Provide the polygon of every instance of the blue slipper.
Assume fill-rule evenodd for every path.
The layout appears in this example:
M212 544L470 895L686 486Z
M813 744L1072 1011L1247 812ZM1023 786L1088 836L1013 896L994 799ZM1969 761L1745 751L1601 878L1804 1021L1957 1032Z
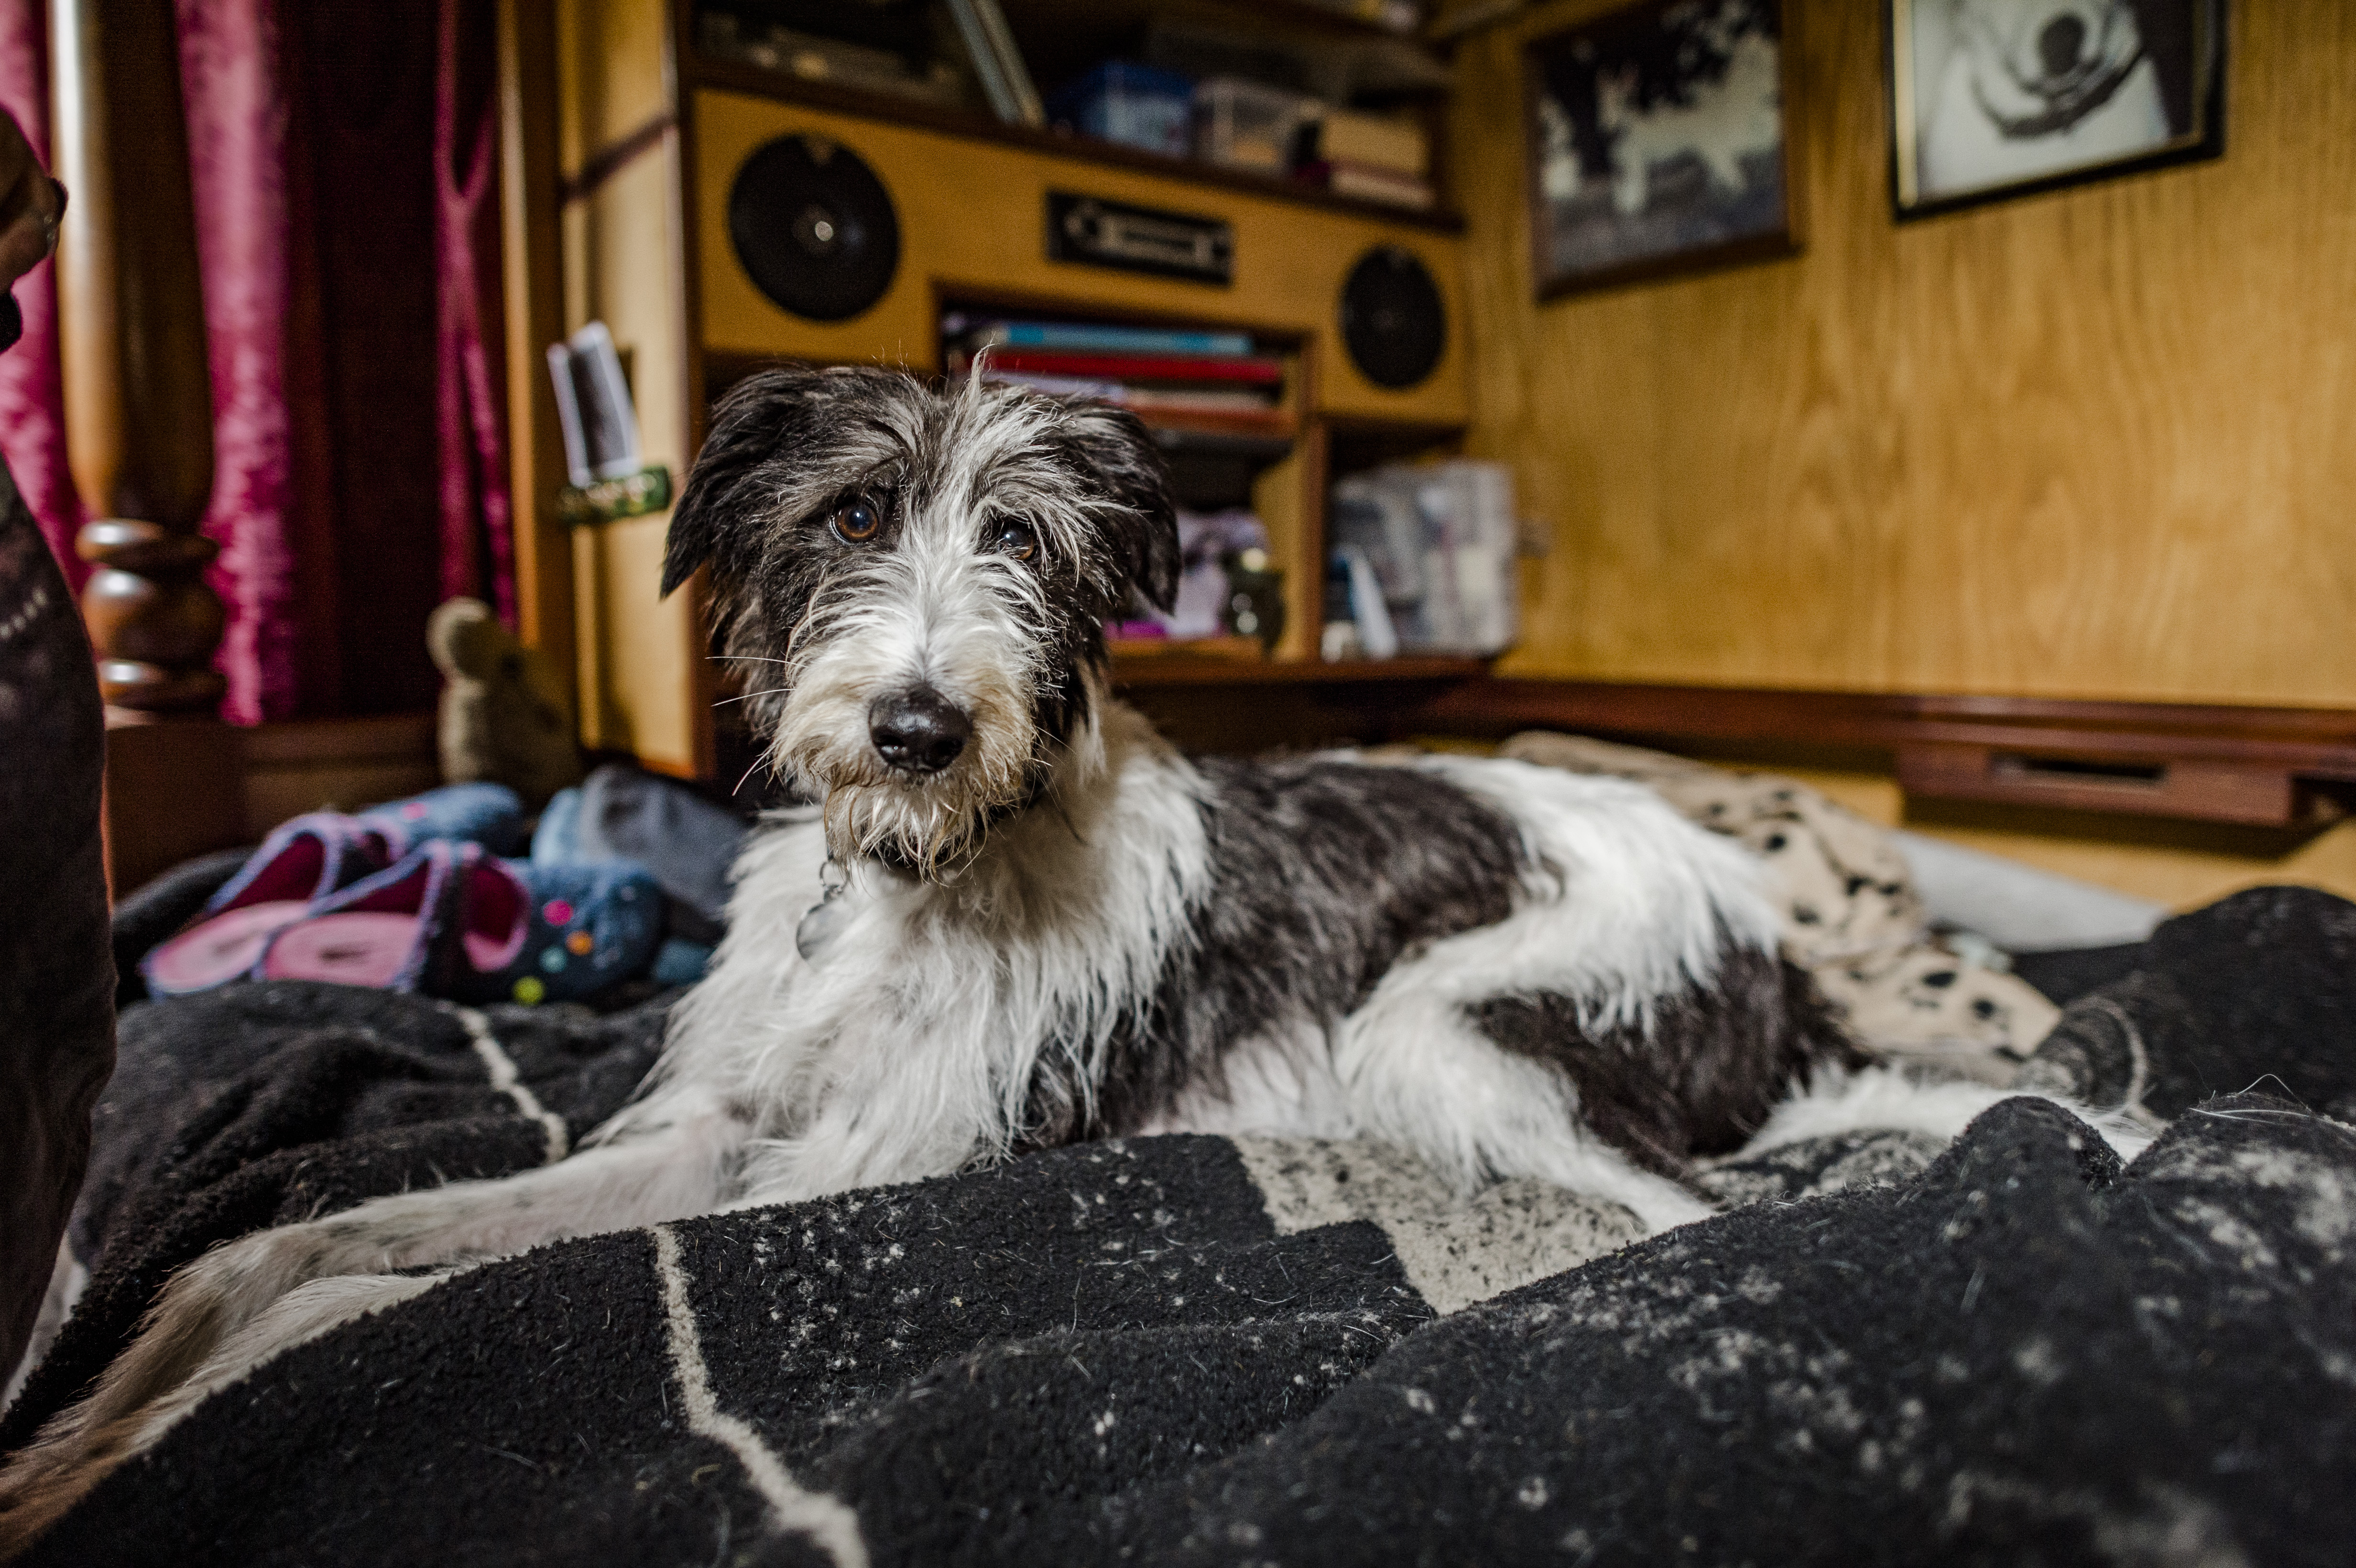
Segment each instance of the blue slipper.
M447 992L456 1000L539 1002L582 999L647 971L664 934L661 889L646 869L629 861L544 865L530 861L485 859L468 880L463 925L465 937Z

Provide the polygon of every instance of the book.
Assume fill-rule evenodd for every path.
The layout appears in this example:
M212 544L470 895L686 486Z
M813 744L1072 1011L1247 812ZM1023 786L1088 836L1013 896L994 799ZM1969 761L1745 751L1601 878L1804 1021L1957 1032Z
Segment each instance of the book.
M1384 169L1369 168L1345 163L1327 161L1310 165L1302 173L1306 180L1340 195L1404 208L1422 210L1434 207L1437 196L1429 181Z
M1424 7L1419 0L1304 0L1310 5L1353 18L1402 36L1413 34L1422 25Z
M947 0L949 14L994 114L1003 123L1042 126L1046 123L1043 103L996 0Z
M1318 133L1318 157L1323 161L1419 178L1429 174L1430 141L1423 126L1409 119L1332 108L1322 117Z
M1089 399L1140 410L1203 412L1273 412L1273 394L1263 389L1189 387L1177 389L1138 386L1121 381L1001 370L992 364L986 366L982 374L987 381L1023 386L1050 396ZM967 366L952 364L952 374L962 373Z
M1172 390L1141 388L1119 382L1002 371L985 367L984 380L1023 386L1049 396L1087 399L1130 410L1153 425L1212 434L1290 439L1295 434L1295 421L1259 392L1216 389Z
M564 342L549 346L545 355L552 381L570 481L576 490L637 474L642 466L640 436L631 393L608 328L602 321L591 321Z
M1093 353L1044 348L1004 347L991 353L988 362L994 369L1087 378L1099 380L1237 383L1280 387L1285 378L1285 361L1274 357Z
M952 107L963 106L968 100L967 86L954 66L945 58L918 59L905 52L858 41L814 34L730 12L706 10L701 17L701 48L706 54L811 80L836 82L862 90L915 98Z
M955 317L945 325L951 336L961 336L968 348L994 347L1037 348L1065 351L1169 357L1245 357L1253 351L1250 335L1239 332L1181 331L1098 325L990 320L969 325Z

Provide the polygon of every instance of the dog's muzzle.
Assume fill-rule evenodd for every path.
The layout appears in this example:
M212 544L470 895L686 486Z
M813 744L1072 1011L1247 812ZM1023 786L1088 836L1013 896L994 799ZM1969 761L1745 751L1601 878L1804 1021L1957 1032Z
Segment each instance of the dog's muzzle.
M875 699L869 709L870 736L877 753L893 768L918 775L937 773L949 766L963 751L974 727L968 714L930 686L921 686Z

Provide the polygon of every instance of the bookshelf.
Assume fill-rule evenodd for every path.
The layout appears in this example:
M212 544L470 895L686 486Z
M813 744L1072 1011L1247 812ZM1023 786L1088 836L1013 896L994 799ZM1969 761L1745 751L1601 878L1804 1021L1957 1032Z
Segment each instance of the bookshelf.
M1142 149L1056 127L1006 123L979 102L941 102L926 90L898 91L734 58L708 47L701 28L705 14L734 15L748 0L676 0L680 86L722 89L931 129L1114 167L1150 171L1214 188L1247 192L1331 210L1355 212L1450 234L1462 231L1463 219L1449 203L1443 180L1447 73L1440 57L1423 49L1416 37L1346 5L1311 0L995 0L1032 82L1045 95L1102 60L1138 56L1151 28L1171 25L1249 48L1323 49L1344 59L1388 60L1373 97L1383 109L1418 122L1429 145L1436 200L1424 209L1342 194L1291 178Z
M1178 466L1226 466L1268 528L1272 561L1283 571L1286 629L1271 657L1235 645L1117 652L1117 680L1170 701L1198 692L1232 706L1236 690L1272 712L1291 690L1380 696L1402 680L1462 680L1475 660L1344 667L1320 662L1327 492L1333 476L1411 452L1451 450L1469 413L1459 219L1452 213L1397 208L1263 176L999 121L988 114L708 56L697 46L694 0L606 0L559 8L553 40L552 126L509 128L510 316L538 345L604 319L626 356L648 458L685 473L713 399L764 364L899 364L921 374L946 370L938 323L956 305L1162 328L1196 326L1244 332L1286 364L1283 395L1262 419L1162 409L1143 415ZM518 487L526 519L567 573L582 738L594 748L628 752L657 770L711 776L721 759L712 706L720 698L697 590L657 598L666 514L564 530L533 482ZM881 299L842 320L798 317L761 293L740 265L728 219L733 180L754 151L783 136L809 136L853 150L886 186L900 215L898 271ZM1069 263L1042 253L1041 213L1057 190L1177 214L1206 214L1233 226L1236 274L1221 286ZM1354 261L1380 247L1408 252L1435 278L1451 325L1444 354L1428 377L1404 389L1369 381L1342 344L1338 292ZM1310 3L1235 5L1227 0L1110 0L1059 12L1072 27L1128 26L1149 12L1210 17L1383 45L1380 30ZM518 397L519 453L538 442L542 387ZM1056 6L1018 0L1005 8L1018 34L1054 21Z
M728 91L870 119L936 130L964 138L1038 152L1102 167L1147 173L1215 190L1231 191L1443 234L1461 234L1466 227L1462 213L1445 204L1420 211L1339 194L1272 176L1154 153L1072 133L1002 123L981 112L947 107L845 85L815 80L695 53L687 57L682 74L688 85Z
M1327 523L1333 479L1403 458L1453 454L1465 429L1461 421L1373 416L1326 408L1320 398L1306 336L1207 315L1109 311L1036 294L986 293L937 295L940 322L1024 315L1093 325L1237 334L1249 339L1253 354L1280 359L1286 368L1281 395L1265 413L1226 418L1162 408L1134 409L1173 462L1181 505L1205 511L1230 505L1248 507L1268 529L1271 560L1283 574L1286 617L1282 635L1269 654L1258 657L1248 639L1222 637L1195 652L1185 645L1117 645L1116 674L1124 684L1183 685L1456 678L1486 667L1482 659L1456 658L1326 661L1322 658ZM1233 452L1239 469L1227 491L1189 484L1189 460L1206 453ZM954 374L961 364L946 337L936 345L936 365Z

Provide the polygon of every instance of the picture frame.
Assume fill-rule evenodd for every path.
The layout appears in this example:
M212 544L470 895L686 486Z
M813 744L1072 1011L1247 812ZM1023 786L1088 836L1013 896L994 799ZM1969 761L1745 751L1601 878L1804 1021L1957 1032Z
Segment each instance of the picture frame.
M1523 59L1532 261L1537 297L1546 299L1797 253L1802 245L1799 192L1788 133L1794 95L1794 7L1784 0L1639 0L1633 4L1526 41Z
M2222 155L2224 144L2226 0L1885 0L1892 211L1901 222Z

